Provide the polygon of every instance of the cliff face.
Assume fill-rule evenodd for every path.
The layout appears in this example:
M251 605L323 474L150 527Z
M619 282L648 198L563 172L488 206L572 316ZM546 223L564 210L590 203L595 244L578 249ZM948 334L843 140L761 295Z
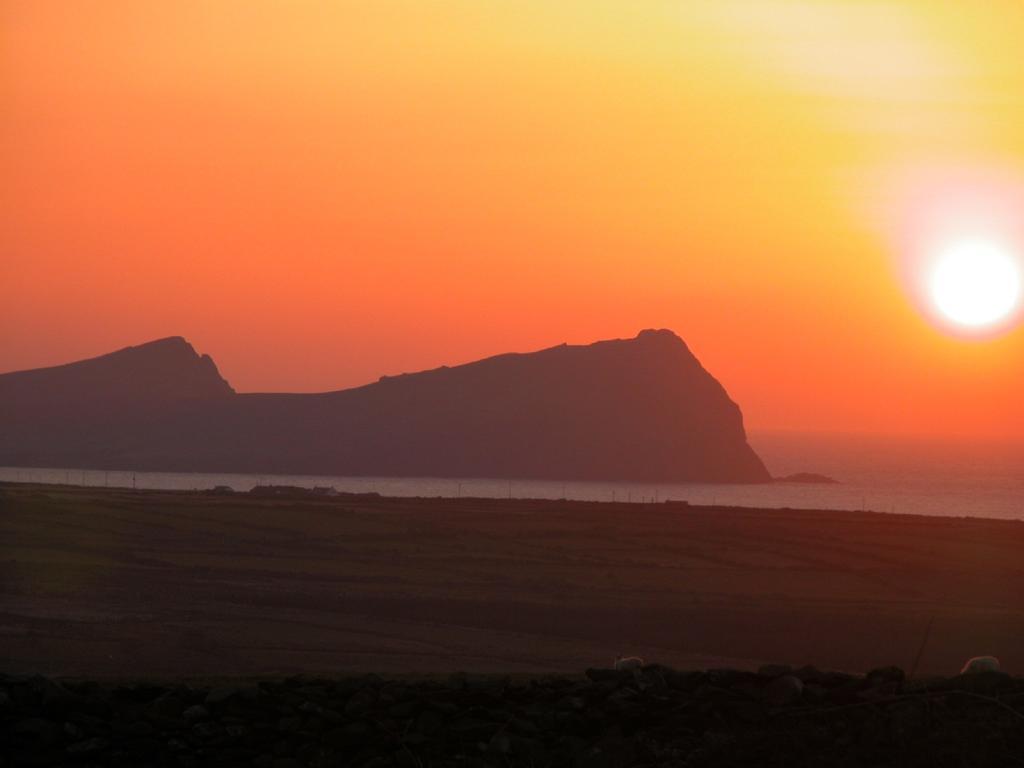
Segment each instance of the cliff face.
M111 459L130 460L119 447L134 435L142 434L185 406L221 402L234 395L234 391L220 375L210 356L200 356L182 337L173 337L123 349L103 356L59 366L0 375L0 466L59 466L113 468Z
M563 345L533 353L501 355L461 366L385 378L364 387L316 395L234 394L208 358L199 358L182 338L162 341L69 366L0 376L0 424L18 422L38 428L30 440L20 428L20 442L0 433L0 465L68 465L102 468L321 474L720 482L766 482L770 476L746 441L740 409L673 332L646 330L633 339L605 341L585 346ZM78 403L78 413L70 422L47 415L66 410L69 400ZM88 380L89 399L66 391ZM110 409L110 403L134 402L133 408Z
M99 357L54 367L17 372L0 375L0 413L6 413L14 403L29 408L63 408L71 404L84 407L111 404L126 406L154 404L183 399L218 397L234 394L234 390L220 375L212 359L206 355L200 356L186 340L180 337L172 337L130 347Z

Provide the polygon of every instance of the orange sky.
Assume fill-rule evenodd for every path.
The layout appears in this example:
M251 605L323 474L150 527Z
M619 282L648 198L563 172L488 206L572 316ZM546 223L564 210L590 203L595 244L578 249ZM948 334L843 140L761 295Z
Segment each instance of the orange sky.
M537 0L301 2L6 0L0 7L0 371L54 364L166 335L183 335L214 357L237 390L322 390L364 383L380 375L465 361L498 352L632 335L644 327L673 327L740 403L752 428L1024 436L1024 331L1018 328L991 339L968 339L935 322L916 300L912 252L968 198L1005 230L1024 220L1024 105L1024 6L1018 2L940 3Z

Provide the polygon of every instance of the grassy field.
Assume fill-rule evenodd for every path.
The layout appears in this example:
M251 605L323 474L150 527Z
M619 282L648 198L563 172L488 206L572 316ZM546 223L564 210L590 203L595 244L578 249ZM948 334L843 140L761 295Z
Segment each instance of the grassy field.
M570 671L609 664L617 654L635 654L680 668L747 667L773 662L857 671L889 663L910 669L931 624L919 672L953 674L968 655L995 654L1010 672L1024 672L1024 522L827 512L478 499L265 499L243 494L226 495L8 484L0 486L0 658L6 671L74 675L218 676L310 672L444 673L452 670L518 672Z

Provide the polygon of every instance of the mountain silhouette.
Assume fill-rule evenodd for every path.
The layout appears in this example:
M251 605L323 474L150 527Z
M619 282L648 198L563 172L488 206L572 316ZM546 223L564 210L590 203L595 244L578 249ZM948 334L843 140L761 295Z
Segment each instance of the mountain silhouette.
M238 394L226 383L209 357L200 355L181 337L160 340L69 365L0 375L0 465L146 470L374 476L469 477L696 482L768 482L771 476L747 442L740 410L677 335L667 330L645 330L635 337L580 346L565 344L536 352L504 354L463 365L389 377L363 387L318 394Z

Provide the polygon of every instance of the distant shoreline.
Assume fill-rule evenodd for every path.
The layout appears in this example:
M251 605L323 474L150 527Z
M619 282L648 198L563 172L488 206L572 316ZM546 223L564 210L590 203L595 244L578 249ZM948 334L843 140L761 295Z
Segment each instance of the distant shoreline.
M957 519L866 509L829 509L789 507L761 507L723 504L694 504L684 500L664 499L656 500L587 500L513 496L509 498L486 496L390 496L374 492L339 492L333 495L315 494L312 489L296 489L307 493L277 495L256 492L259 485L248 491L222 492L214 488L182 489L136 488L120 485L106 486L0 480L0 492L5 488L34 489L42 490L56 488L93 494L130 492L137 496L155 496L168 495L185 498L234 498L282 504L298 501L337 503L354 500L383 504L410 502L453 502L457 504L484 503L490 505L515 507L557 503L570 507L586 508L596 506L606 509L613 507L648 510L655 509L676 510L774 513L778 512L838 515L877 515L911 517L921 517L929 519ZM972 520L990 520L994 522L1009 522L998 518L966 517Z
M200 499L236 499L286 506L291 502L338 504L354 501L384 507L396 504L444 502L460 506L485 503L488 507L531 508L556 504L566 508L583 510L593 508L604 510L619 508L625 510L715 512L743 514L754 513L760 516L778 513L814 516L907 518L929 520L961 520L982 523L1008 524L1019 523L1024 524L1023 520L976 516L933 515L870 509L844 509L780 506L776 507L727 504L702 504L673 499L647 500L589 500L539 497L449 496L392 496L374 492L340 492L330 495L316 493L310 488L295 488L298 493L273 494L257 492L258 486L250 490L225 492L212 488L189 489L133 488L129 486L103 486L54 483L23 482L0 480L0 493L5 489L58 489L92 495L131 493L135 497L171 496L177 498Z
M401 497L562 498L596 501L660 501L669 498L700 506L850 510L870 509L889 513L998 519L1024 519L1024 500L1019 479L1024 475L1024 451L999 447L928 448L884 440L847 442L789 437L777 442L762 436L754 442L776 479L811 470L842 482L774 482L754 484L676 483L622 481L500 479L459 476L400 476L278 475L267 473L210 473L91 470L65 463L56 467L0 466L0 480L17 480L90 486L133 486L156 488L202 489L225 485L244 492L257 485L333 486L340 491L375 492L391 497Z

